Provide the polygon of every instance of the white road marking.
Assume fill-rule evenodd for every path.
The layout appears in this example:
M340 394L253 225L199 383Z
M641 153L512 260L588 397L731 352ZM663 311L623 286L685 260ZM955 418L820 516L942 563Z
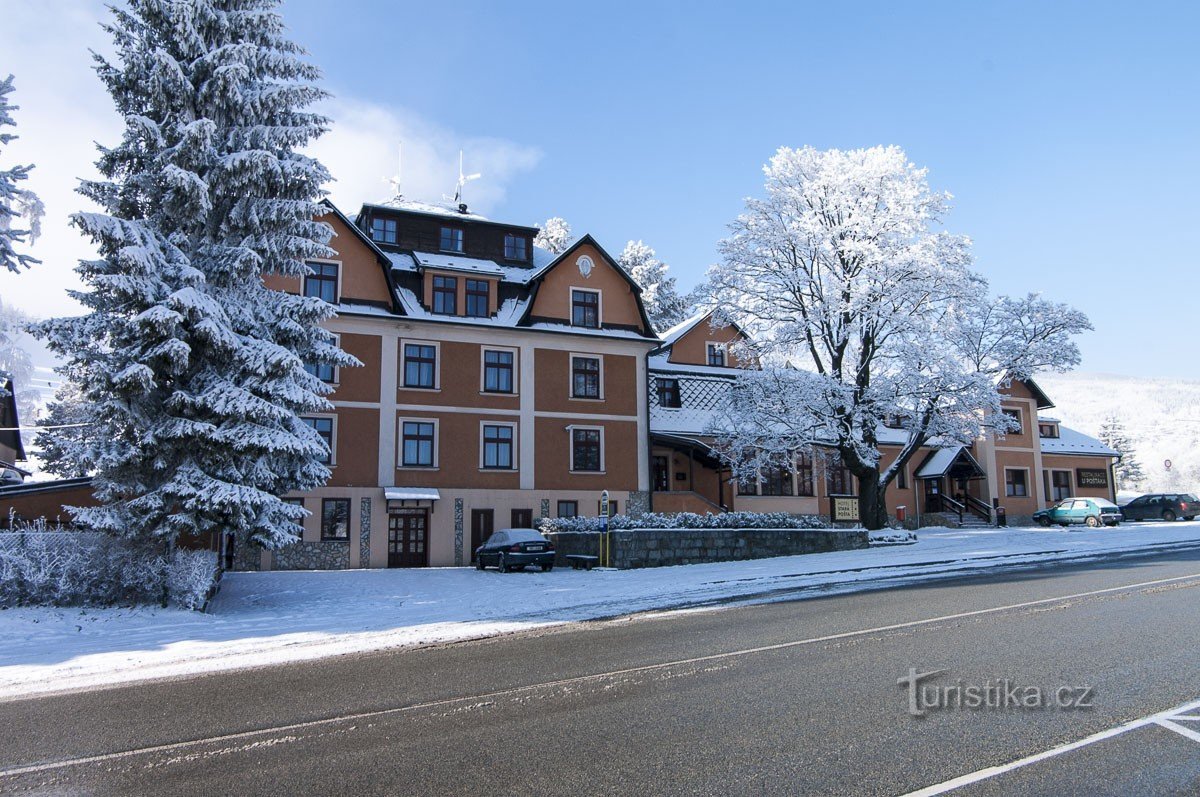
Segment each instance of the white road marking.
M670 668L684 665L704 663L908 628L1117 592L1138 589L1200 578L1200 573L1124 585L899 623L708 655L573 677L473 695L450 698L404 706L350 714L241 732L131 749L117 752L52 761L0 770L0 779L110 761L216 743L234 742L268 734L285 734L344 722L384 717L471 701L477 703L538 690ZM1188 709L1200 708L1199 702L1189 705Z
M1200 734L1171 722L1174 718L1200 708L1200 699L1174 708L1125 723L1073 742L1058 746L1036 754L1001 765L986 768L903 795L903 797L933 797L1018 769L1151 725L1159 725L1200 742Z
M1199 743L1200 741L1200 733L1190 728L1180 725L1173 721L1174 718L1164 718L1156 721L1158 725Z

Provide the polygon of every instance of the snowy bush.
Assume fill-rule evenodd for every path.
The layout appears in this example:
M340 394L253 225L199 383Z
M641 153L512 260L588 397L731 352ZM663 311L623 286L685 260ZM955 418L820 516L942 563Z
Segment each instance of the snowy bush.
M24 605L99 605L161 603L165 594L172 604L191 609L201 608L215 580L217 560L214 552L178 550L169 563L160 548L97 533L30 530L25 527L0 534L0 607Z
M609 530L646 529L815 529L830 528L830 523L817 516L807 516L782 513L727 512L719 514L673 513L667 514L649 513L638 516L616 515L609 520ZM600 517L575 517L571 518L545 518L540 521L539 528L543 533L562 532L600 532Z
M875 546L909 544L917 542L917 536L915 532L907 530L894 529L888 530L874 531L870 532L869 539L870 545Z

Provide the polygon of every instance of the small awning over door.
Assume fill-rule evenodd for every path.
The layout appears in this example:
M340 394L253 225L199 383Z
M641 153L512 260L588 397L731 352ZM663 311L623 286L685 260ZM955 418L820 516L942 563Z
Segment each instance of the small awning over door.
M385 487L385 496L388 509L417 508L423 507L432 509L433 503L440 499L440 493L437 488L427 487Z
M985 479L985 472L972 455L966 446L954 446L936 450L930 453L917 470L916 477L920 479L932 479L947 476L956 479Z

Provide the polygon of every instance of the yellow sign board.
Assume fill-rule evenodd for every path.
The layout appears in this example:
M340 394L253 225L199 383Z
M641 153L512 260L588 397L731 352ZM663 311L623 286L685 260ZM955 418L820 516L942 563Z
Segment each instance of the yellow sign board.
M857 522L860 520L859 513L858 497L835 497L831 499L833 503L832 509L833 521Z

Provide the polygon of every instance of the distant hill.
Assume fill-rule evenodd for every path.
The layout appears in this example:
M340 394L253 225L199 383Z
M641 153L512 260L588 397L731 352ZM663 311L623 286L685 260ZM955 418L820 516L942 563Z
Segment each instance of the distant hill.
M1079 372L1062 375L1054 374L1037 375L1036 380L1057 406L1042 415L1059 418L1065 425L1096 437L1108 415L1116 415L1124 425L1147 478L1143 491L1200 491L1200 381L1169 379L1150 379L1104 374ZM1162 462L1172 460L1172 470L1166 471Z

